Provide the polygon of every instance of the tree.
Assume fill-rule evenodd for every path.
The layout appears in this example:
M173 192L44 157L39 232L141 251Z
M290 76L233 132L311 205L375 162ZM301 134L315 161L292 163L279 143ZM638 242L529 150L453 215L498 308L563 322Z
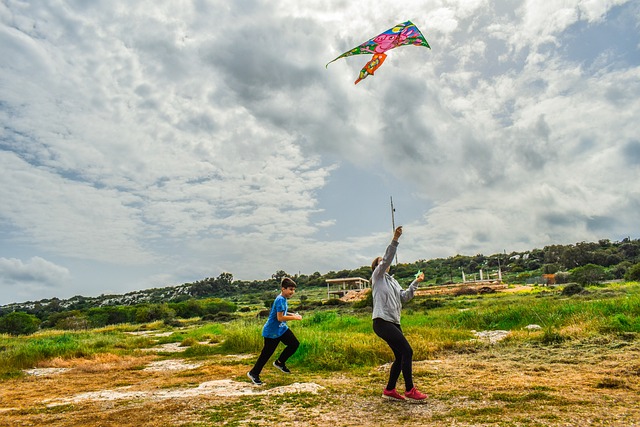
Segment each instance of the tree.
M583 266L574 268L571 272L570 276L571 280L583 286L594 285L600 283L605 277L605 271L604 267L598 265L592 264L588 264Z
M233 280L233 274L226 272L224 272L220 274L216 280L218 282L223 286L229 286L232 284Z
M0 317L0 333L5 333L13 335L26 335L31 334L37 331L40 324L40 320L36 316L22 312L12 312Z
M283 270L278 270L277 272L272 275L272 279L273 279L279 284L284 277L291 277Z

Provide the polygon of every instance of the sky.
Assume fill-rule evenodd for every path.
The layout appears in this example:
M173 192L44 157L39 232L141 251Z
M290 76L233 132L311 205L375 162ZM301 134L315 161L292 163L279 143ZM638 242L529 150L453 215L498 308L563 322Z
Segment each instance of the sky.
M452 256L524 251L549 245L640 237L640 2L620 0L426 0L422 1L266 0L74 0L0 1L0 304L127 292L183 284L230 272L238 280L265 280L281 269L292 275L360 268L382 253L392 237L392 220L404 229L398 252L399 263ZM345 51L408 19L419 27L432 48L405 46L389 51L384 65L361 83L353 84L369 55L352 56L324 66Z

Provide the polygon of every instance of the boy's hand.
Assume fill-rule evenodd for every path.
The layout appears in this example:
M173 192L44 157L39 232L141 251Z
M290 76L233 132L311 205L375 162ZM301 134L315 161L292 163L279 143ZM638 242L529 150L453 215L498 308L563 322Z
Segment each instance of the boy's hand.
M421 282L424 281L424 273L420 271L416 274L416 280L417 282Z

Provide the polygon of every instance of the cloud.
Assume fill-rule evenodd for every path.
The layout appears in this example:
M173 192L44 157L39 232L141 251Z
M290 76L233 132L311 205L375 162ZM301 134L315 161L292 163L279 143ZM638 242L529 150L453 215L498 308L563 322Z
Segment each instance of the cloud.
M17 295L21 297L32 298L37 298L44 291L48 293L54 292L58 292L66 286L72 278L70 271L66 268L36 256L31 258L25 262L19 259L11 258L0 258L0 285L6 298L7 295Z
M443 0L374 3L367 8L337 0L304 2L216 1L207 2L66 2L56 5L7 1L0 5L0 54L7 59L0 69L0 235L0 256L23 259L43 254L69 267L72 284L61 288L61 294L75 292L93 275L90 293L178 283L230 272L240 279L266 278L279 269L306 272L336 270L367 264L388 242L388 196L397 201L398 218L406 227L401 257L417 259L471 252L489 252L628 235L636 221L638 169L636 118L640 110L637 4L626 1L519 2ZM377 74L354 87L353 80L368 58L355 56L324 65L344 51L408 18L418 25L433 48L405 47L393 50Z

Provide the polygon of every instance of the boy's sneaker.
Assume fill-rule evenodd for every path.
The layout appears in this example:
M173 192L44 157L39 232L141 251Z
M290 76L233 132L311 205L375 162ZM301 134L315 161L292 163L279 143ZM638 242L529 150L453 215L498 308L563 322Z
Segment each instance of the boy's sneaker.
M259 385L259 386L264 384L261 380L259 376L254 374L250 371L247 374L247 375L254 385Z
M290 374L291 372L284 363L281 363L277 360L273 362L273 366L277 368L281 371L285 373Z
M382 397L389 400L396 401L403 401L406 399L396 391L396 389L391 390L387 390L386 387L383 391L383 393Z
M405 392L405 396L407 400L408 401L412 403L422 403L429 396L418 391L416 387L414 387L409 391Z

